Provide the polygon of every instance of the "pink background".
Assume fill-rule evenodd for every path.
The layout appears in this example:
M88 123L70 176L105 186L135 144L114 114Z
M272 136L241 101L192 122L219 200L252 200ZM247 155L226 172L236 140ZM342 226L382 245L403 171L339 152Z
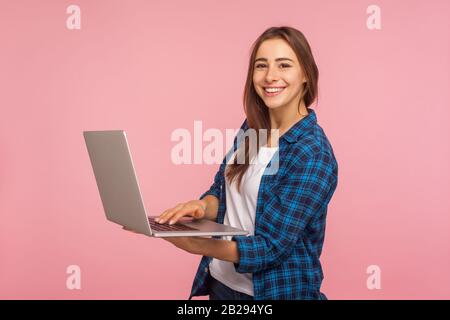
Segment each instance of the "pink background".
M315 108L319 120L334 148L340 167L338 188L329 206L327 230L322 259L325 276L322 289L330 299L450 299L450 186L449 1L143 1L31 1L0 1L0 148L0 298L112 299L187 299L200 257L182 251L165 241L123 232L118 225L106 222L82 134L83 130L123 129L127 131L146 206L150 214L157 214L179 202L195 199L210 186L218 165L173 165L170 158L171 147L170 135L176 128L187 128L193 133L194 120L203 120L203 128L238 128L244 118L242 95L251 43L269 26L290 25L304 32L312 47L320 72L319 105ZM381 7L382 30L368 30L366 8L373 3ZM81 30L68 30L66 9L72 3L81 7ZM68 290L66 268L73 263L81 268L81 290ZM370 264L381 267L381 290L369 290L366 284Z

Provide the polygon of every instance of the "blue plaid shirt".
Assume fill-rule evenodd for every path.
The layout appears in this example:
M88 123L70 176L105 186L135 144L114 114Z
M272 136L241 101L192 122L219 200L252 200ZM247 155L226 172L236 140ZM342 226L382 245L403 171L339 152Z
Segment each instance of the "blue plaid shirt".
M233 236L231 240L237 243L239 254L239 262L234 264L236 272L253 274L254 300L283 299L327 299L320 291L323 275L321 264L319 260L323 245L328 204L337 186L338 166L331 146L323 130L318 124L314 110L308 108L309 114L295 124L279 138L278 157L273 157L266 170L272 166L274 159L278 159L276 174L264 174L261 179L257 200L255 219L255 234L251 236ZM219 200L219 207L216 222L223 224L226 208L226 198L224 173L227 157L225 157L209 190L201 195L200 200L207 195L215 195ZM212 257L203 256L194 279L189 299L195 296L209 295L208 276L208 267ZM242 141L238 134L234 140L234 147L228 152L234 152ZM248 127L246 119L240 128L245 132Z

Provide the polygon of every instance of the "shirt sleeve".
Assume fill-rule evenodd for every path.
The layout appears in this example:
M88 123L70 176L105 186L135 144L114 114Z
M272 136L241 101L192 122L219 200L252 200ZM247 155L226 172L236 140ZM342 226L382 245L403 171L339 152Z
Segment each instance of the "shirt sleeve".
M219 199L220 199L221 187L221 179L223 175L223 165L221 165L219 169L215 175L213 183L207 191L202 194L199 198L199 200L203 199L205 196L209 195L213 195Z
M258 222L261 233L253 236L233 236L231 241L236 241L239 253L239 262L234 264L236 271L240 273L255 272L274 267L287 259L298 239L302 234L310 221L319 213L322 206L327 205L335 189L337 182L337 166L329 154L321 152L303 161L297 161L277 185L271 191L270 197L264 205L264 211L259 218Z

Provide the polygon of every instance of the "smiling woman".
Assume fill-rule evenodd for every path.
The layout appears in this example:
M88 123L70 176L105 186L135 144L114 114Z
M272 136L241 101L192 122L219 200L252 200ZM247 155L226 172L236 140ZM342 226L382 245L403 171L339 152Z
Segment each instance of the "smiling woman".
M306 116L308 112L306 107L311 105L313 101L317 99L318 91L318 79L319 73L312 54L310 46L302 33L294 28L285 27L267 29L253 44L253 51L250 57L247 79L244 94L244 106L249 127L256 130L267 129L269 133L274 128L278 129L279 137L294 124ZM234 165L230 166L226 174L231 181L236 178L239 186L243 176L248 168L248 165ZM247 160L252 151L250 145L239 151L245 154Z
M286 85L277 85L279 86L271 85L262 85L262 88L264 88L264 94L267 96L274 96L279 94L282 90L286 88ZM290 64L288 63L279 63L279 68L282 69L286 69L294 67ZM266 64L256 63L255 68L255 70L261 70L265 68L266 68ZM295 61L289 58L277 58L276 57L275 62L285 61L283 60L291 61L295 66ZM267 62L269 60L266 58L258 58L254 61L263 61ZM259 74L255 72L254 75L257 76ZM293 74L297 70L293 70L295 71L290 73ZM283 46L283 43L279 45ZM257 81L259 77L256 77ZM293 79L297 79L299 77L297 77ZM305 82L304 78L302 82Z
M323 130L317 122L316 113L309 107L317 98L318 70L308 43L301 32L291 27L274 27L266 30L256 41L253 46L244 93L244 109L247 116L240 128L244 134L235 136L232 147L223 160L211 186L198 200L191 200L164 211L156 221L160 223L173 223L185 216L210 220L249 231L249 236L230 236L207 238L182 237L165 239L184 251L203 256L197 271L190 296L209 295L211 299L327 299L320 289L323 277L320 259L324 237L327 206L337 186L338 165L331 146ZM257 143L250 143L250 136L244 133L256 131ZM271 142L261 145L260 139ZM235 157L229 162L230 154Z
M277 145L250 144L250 139L235 139L234 144L235 156L234 161L222 163L211 187L199 199L213 204L217 210L217 222L251 231L249 236L234 236L197 246L204 255L199 265L190 296L209 294L211 300L220 297L243 299L327 299L320 289L323 277L320 259L324 237L327 206L337 186L338 166L331 146L323 130L317 122L316 113L309 107L317 99L318 71L309 45L302 32L290 27L274 27L266 30L253 44L244 91L244 109L247 117L241 127L246 132L250 130L262 131L270 135L275 128L279 137ZM251 155L258 154L260 150L270 155L269 162L261 166L251 166ZM275 165L279 165L275 175L268 174ZM261 137L267 141L272 141L271 137Z

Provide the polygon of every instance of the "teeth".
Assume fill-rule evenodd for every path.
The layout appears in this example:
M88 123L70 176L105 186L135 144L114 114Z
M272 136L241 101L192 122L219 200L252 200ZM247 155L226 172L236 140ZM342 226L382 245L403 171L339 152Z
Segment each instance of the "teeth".
M284 89L285 88L265 88L265 91L271 93L278 92Z

